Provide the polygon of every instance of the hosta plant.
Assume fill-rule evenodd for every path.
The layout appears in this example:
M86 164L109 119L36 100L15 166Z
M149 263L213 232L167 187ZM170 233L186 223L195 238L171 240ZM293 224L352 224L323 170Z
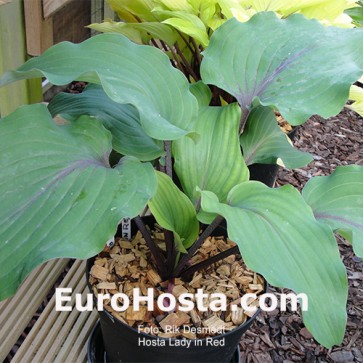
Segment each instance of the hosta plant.
M153 46L135 44L121 34L101 34L77 45L65 42L54 46L39 57L30 60L16 70L5 73L0 80L1 85L26 78L47 77L54 85L66 84L73 80L89 81L89 85L80 96L60 94L47 106L41 104L21 107L0 121L0 297L5 298L11 295L30 271L45 260L58 257L88 258L98 253L113 236L122 217L135 218L142 231L144 222L137 216L148 205L158 224L167 231L167 252L162 253L144 231L159 273L165 280L185 275L189 260L204 239L222 219L226 219L229 238L236 242L247 266L265 277L271 285L288 288L308 296L310 309L302 313L306 326L320 343L328 347L342 342L346 321L347 278L334 235L338 233L350 240L357 255L363 257L363 167L356 165L340 167L330 176L311 178L301 193L289 185L272 189L259 182L250 181L246 162L241 153L241 143L245 157L258 158L258 153L253 147L253 138L263 134L267 138L275 132L274 111L278 110L287 121L300 124L313 114L329 117L339 112L347 101L350 87L363 73L363 33L361 29L343 29L325 26L298 13L282 20L271 12L260 12L243 24L232 18L215 30L201 61L201 81L191 84L184 74L172 66L167 55ZM235 102L226 105L211 106L211 90L217 87ZM52 117L61 113L69 122L64 125L54 124ZM208 225L199 236L201 223Z
M131 40L139 44L149 44L164 50L169 57L172 64L184 73L188 80L192 83L201 80L201 61L203 57L203 52L207 47L214 31L229 19L234 18L244 22L256 13L268 10L274 11L278 17L287 17L295 13L300 13L309 18L318 19L322 24L349 27L357 23L361 8L353 0L326 1L328 0L306 0L295 2L283 0L210 0L206 1L194 0L140 0L136 1L114 0L108 0L109 4L122 21L106 20L102 23L89 25L93 29L103 32L117 32L126 36ZM299 168L306 165L312 160L312 156L294 149L285 134L277 126L270 116L261 128L265 130L264 134L255 133L254 128L248 127L245 131L241 144L247 166L258 163L263 164L279 164L289 168ZM229 93L218 87L211 87L212 96L211 105L218 105L235 102L235 98ZM362 97L353 86L349 98L354 101L349 107L358 113L363 114L359 105ZM300 124L304 121L289 119L293 125ZM255 134L250 137L250 132Z

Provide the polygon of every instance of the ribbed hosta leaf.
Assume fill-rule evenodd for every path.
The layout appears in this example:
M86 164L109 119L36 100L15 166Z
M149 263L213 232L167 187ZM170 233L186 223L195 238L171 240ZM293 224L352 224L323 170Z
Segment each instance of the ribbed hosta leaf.
M356 25L357 23L357 26L363 27L363 5L361 1L359 4L359 6L355 7L345 10L345 14L346 12L353 20Z
M198 82L190 84L190 90L191 92L196 98L200 107L204 106L208 106L210 103L212 98L212 94L210 88L205 84L201 81L198 81Z
M107 0L107 2L115 12L119 15L120 19L125 21L129 21L138 22L137 18L143 21L155 21L155 16L152 15L151 11L154 6L154 0Z
M278 19L274 13L258 13L245 23L241 23L234 19L228 21L215 31L205 52L201 68L202 79L205 83L214 84L234 95L245 112L258 102L265 106L273 106L279 109L284 118L293 125L302 124L310 115L317 114L327 117L337 114L343 107L348 97L350 85L357 80L363 71L363 31L359 29L343 29L332 27L324 27L315 20L308 20L298 13L285 19Z
M171 46L173 46L177 39L178 34L174 29L166 24L155 22L131 23L108 21L99 24L95 23L88 26L90 28L96 30L100 32L113 32L122 34L126 36L131 40L139 44L148 44L151 39L158 39L164 41Z
M352 85L350 90L349 99L355 102L347 106L359 114L363 117L363 88L353 85Z
M259 182L245 182L232 189L228 196L227 203L220 203L214 193L202 191L202 209L211 213L217 213L226 218L229 238L237 243L245 262L249 268L262 274L270 284L280 287L287 287L298 293L305 293L308 297L308 310L303 313L304 322L317 341L327 347L340 343L344 335L346 320L347 281L345 271L334 236L330 228L316 220L310 208L304 201L298 191L291 186L287 186L277 189L271 189Z
M275 11L286 17L294 13L301 13L310 18L314 18L332 21L340 15L348 7L347 0L302 0L298 1L282 0L251 0L249 1L244 1L244 7L249 7L250 6L257 11Z
M339 167L329 176L325 176L312 178L305 186L302 193L305 200L312 208L316 218L330 225L336 231L353 243L353 248L356 254L363 258L363 166L352 165L350 166Z
M241 155L239 141L238 128L241 112L239 107L236 103L222 107L205 107L201 109L198 119L195 124L194 128L199 137L194 142L189 136L173 142L173 153L175 160L174 167L180 180L185 192L197 207L200 194L195 188L198 187L203 190L209 190L214 192L219 197L221 201L225 201L228 193L231 188L241 182L248 180L249 174L248 169Z
M44 105L25 106L0 121L0 300L14 293L21 282L34 267L46 260L58 257L88 258L98 253L113 236L122 217L133 217L138 214L156 191L156 180L154 170L150 164L142 164L134 158L125 158L113 169L109 167L108 158L111 148L111 135L100 123L85 116L74 124L59 126L55 124Z
M196 217L196 212L190 200L184 193L180 191L170 178L170 177L163 173L157 172L158 186L156 194L148 203L150 209L152 213L159 225L174 233L174 237L178 251L186 253L186 248L189 248L195 241L199 233L199 223Z
M197 2L194 0L156 0L155 3L159 3L168 9L172 10L173 11L182 11L192 13L193 11L193 2ZM198 3L201 0L197 0Z
M193 14L180 11L174 11L164 10L160 8L156 8L153 10L153 14L166 17L163 21L164 24L167 24L180 31L195 39L198 44L202 44L204 47L208 46L209 40L208 34L205 26L201 19L197 16Z
M256 163L271 164L275 164L277 159L281 159L284 165L288 168L299 168L304 166L313 160L312 156L308 153L299 151L293 147L288 137L280 128L277 123L275 115L271 108L259 106L250 113L245 129L240 138L243 153L247 166Z
M116 102L135 106L140 115L140 122L147 134L156 139L174 140L188 133L190 124L197 113L197 102L193 96L188 90L189 85L183 74L178 70L172 67L168 58L163 52L154 47L135 44L120 34L101 34L78 44L63 42L52 47L38 57L31 59L15 71L7 72L0 80L0 86L20 79L40 77L44 75L51 83L59 85L66 84L75 79L101 84L108 96Z
M139 115L135 107L128 104L120 104L112 100L106 95L101 86L90 84L81 94L59 93L54 97L48 106L50 113L54 116L58 114L67 114L63 116L68 119L68 115L73 119L85 115L93 116L98 120L111 132L113 149L122 154L136 157L141 160L153 160L160 156L163 152L163 148L161 142L153 139L145 133L140 123Z

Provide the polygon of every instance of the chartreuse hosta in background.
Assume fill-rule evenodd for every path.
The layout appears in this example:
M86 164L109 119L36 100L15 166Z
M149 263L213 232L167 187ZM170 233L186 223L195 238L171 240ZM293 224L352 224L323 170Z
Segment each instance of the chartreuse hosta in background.
M0 80L1 86L20 79L45 76L54 84L66 84L74 79L91 82L84 93L78 97L59 95L48 105L24 106L0 121L0 298L9 297L30 271L43 261L56 257L87 258L97 253L113 235L121 217L136 217L147 203L159 224L169 231L168 259L154 251L158 269L164 279L183 274L188 257L198 246L199 221L215 224L222 217L226 219L230 238L236 242L248 266L261 274L273 285L291 289L309 296L309 310L303 313L304 323L319 342L328 347L342 342L346 321L347 279L333 232L339 233L351 241L358 256L363 256L363 168L356 165L338 168L331 176L312 178L301 194L290 185L274 189L250 180L239 142L246 146L249 160L257 155L243 131L248 128L252 138L265 132L264 121L272 119L276 108L290 123L301 124L313 113L328 117L339 112L347 101L350 87L363 73L363 30L322 26L317 20L307 20L301 13L281 19L271 12L260 12L244 23L230 18L214 32L204 53L200 71L201 81L192 85L182 72L172 66L167 55L153 46L137 45L121 34L101 34L80 44L62 43L51 48L41 56L30 60L15 71L7 72ZM210 106L212 94L208 85L219 87L233 102L223 106ZM55 125L51 117L60 112L70 122L65 125ZM123 155L117 163L110 165L109 156L112 149ZM177 174L181 187L174 185L171 176ZM173 245L180 252L173 255ZM167 170L167 175L154 169Z

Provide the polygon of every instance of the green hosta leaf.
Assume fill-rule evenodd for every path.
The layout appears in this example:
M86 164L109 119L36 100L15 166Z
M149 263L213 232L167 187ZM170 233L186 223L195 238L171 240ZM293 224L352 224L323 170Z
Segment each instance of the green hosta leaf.
M290 288L297 293L305 293L308 297L308 311L303 312L304 323L317 341L327 347L340 343L344 335L346 320L347 281L345 269L340 257L338 248L332 232L328 226L316 221L310 208L304 201L299 193L290 185L277 189L271 189L259 182L245 182L232 189L228 197L227 204L220 203L214 193L202 191L202 209L208 212L221 214L227 221L228 237L237 243L245 262L249 268L263 275L274 286Z
M198 187L203 190L208 190L212 191L224 202L230 189L234 186L244 181L248 180L249 173L240 151L238 129L241 112L237 103L222 107L207 107L201 108L199 116L194 126L196 132L200 134L196 142L187 137L185 137L177 141L173 142L173 153L175 160L174 167L180 180L185 192L197 207L200 197L200 193L195 189Z
M208 22L207 24L213 31L217 29L219 27L226 21L225 19L221 19L218 15L214 15Z
M311 19L313 18L334 23L335 19L344 13L344 10L349 7L347 0L337 0L333 1L329 0L322 0L318 1L314 0L305 0L302 5L296 4L287 8L283 14L287 12L291 14L298 11L307 17Z
M304 166L313 160L312 156L308 153L299 151L292 146L288 137L280 128L277 123L275 115L272 109L260 106L255 109L250 113L245 129L240 138L243 153L247 166L255 163L274 164L279 157L287 168L299 168Z
M149 36L143 32L133 26L140 23L126 23L111 21L105 21L101 23L95 23L88 25L88 27L99 32L104 33L119 33L125 36L133 42L139 44L147 44Z
M198 101L199 107L206 106L210 104L212 98L212 94L210 88L201 81L192 84L190 84L190 89L191 93L195 96Z
M246 23L241 23L234 19L230 19L213 33L210 43L204 54L201 70L202 78L205 83L214 84L235 96L245 113L259 102L265 106L273 106L279 109L284 118L293 125L302 124L311 114L318 114L326 118L338 113L343 107L348 97L349 87L363 73L363 32L359 29L343 29L332 27L324 27L315 20L308 20L298 13L285 19L278 19L274 13L258 13Z
M352 85L350 90L349 99L355 102L347 106L359 114L363 117L363 88L353 85Z
M210 0L204 1L206 0L201 0L198 5L197 10L199 13L200 18L206 26L210 26L209 25L213 20L214 19L222 21L221 17L216 13L217 7L216 8L217 0Z
M105 22L98 24L97 23L89 25L89 28L102 32L116 32L124 35L134 42L140 44L148 44L151 39L159 39L164 41L171 46L173 46L177 39L177 34L175 30L171 27L165 24L156 22L132 23L127 23L111 21L105 21Z
M241 21L246 21L257 12L272 11L276 12L280 16L286 17L296 13L300 13L309 18L315 18L321 20L323 23L334 24L343 11L350 6L346 0L338 0L334 1L328 0L303 0L294 2L289 0L254 0L239 2L232 0L219 0L218 2L221 6L223 13L228 19L234 17Z
M363 2L360 2L358 7L355 7L345 10L345 14L346 12L353 20L356 25L357 23L357 26L363 27Z
M352 165L350 166L339 167L329 176L315 177L309 180L305 186L302 193L305 200L312 208L316 218L330 225L336 231L353 243L353 249L358 256L363 258L363 166Z
M136 109L132 106L128 104L120 104L113 101L106 95L101 86L90 84L82 93L78 94L60 93L54 97L48 106L50 113L54 116L58 114L66 114L76 119L82 115L94 116L98 120L111 132L113 149L122 154L136 157L142 161L157 159L163 152L163 148L160 142L153 139L145 133L140 124L139 115Z
M301 13L310 18L329 20L333 20L341 14L347 7L347 0L301 0L297 2L293 2L289 0L252 0L244 2L244 6L248 7L250 6L257 11L275 11L284 16L285 17L297 12Z
M122 217L133 217L138 214L156 191L156 180L152 165L142 164L134 158L124 158L116 168L111 169L108 163L108 157L111 150L111 134L98 122L89 120L86 116L74 124L59 126L55 124L44 105L34 105L20 108L12 114L0 120L0 273L0 299L10 296L31 270L45 260L61 257L88 258L98 253L113 236Z
M232 13L233 8L237 7L238 8L242 8L242 5L238 4L235 0L217 0L217 2L220 8L221 8L221 12L224 16L225 18L229 19L233 17L233 11Z
M156 139L174 140L188 133L190 124L197 113L197 102L188 89L189 85L183 74L171 65L168 57L155 47L149 46L136 45L125 37L118 34L102 34L91 38L79 44L74 44L66 42L60 43L47 50L44 54L28 61L16 71L8 72L0 79L0 86L20 79L41 77L43 74L53 84L66 84L75 79L101 84L108 96L116 102L123 104L131 104L139 111L141 124L148 135Z
M199 233L199 223L197 219L195 210L191 202L187 196L179 190L170 178L170 177L163 173L157 172L158 186L156 194L149 202L149 207L156 220L161 227L174 232L175 240L177 243L177 247L180 252L186 253L186 248L189 248L195 241Z
M173 11L163 10L159 8L155 8L152 12L158 15L167 17L162 23L170 25L176 29L192 37L193 38L204 47L208 46L209 41L209 37L204 24L198 16L180 11Z
M175 11L179 11L187 13L192 13L195 11L193 7L190 3L192 1L184 0L153 0L158 4L162 5L168 10Z
M107 0L107 2L110 6L119 16L121 20L127 21L138 22L138 19L145 21L157 21L151 12L151 11L155 5L153 0Z

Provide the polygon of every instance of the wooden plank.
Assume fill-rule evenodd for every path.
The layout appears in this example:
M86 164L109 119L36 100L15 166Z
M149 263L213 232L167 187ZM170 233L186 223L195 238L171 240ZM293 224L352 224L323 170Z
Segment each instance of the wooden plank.
M39 355L39 351L35 358L36 361L53 362L59 350L62 346L73 327L76 321L80 314L80 312L75 309L74 303L71 304L73 309L70 313L66 312L60 313L66 317L65 323L59 323L59 316L56 323L52 327L51 334L48 335L47 338L53 334L55 335L53 339L48 339L51 343L49 347L45 349L43 355ZM85 278L82 278L77 286L73 290L72 296L74 297L76 293L80 293L84 291L86 287L86 283ZM59 329L56 335L54 334L55 330L55 329ZM82 271L83 276L85 271ZM83 303L85 300L83 298Z
M37 56L41 54L48 48L53 44L53 18L44 19L43 16L42 0L28 0L24 2L24 12L26 32L27 51L28 55Z
M115 20L116 15L114 11L111 8L107 2L107 0L104 0L103 9L103 15L104 19L110 19Z
M0 75L6 71L17 68L26 61L26 52L25 31L24 27L22 2L17 0L4 4L0 5ZM41 79L26 81L19 81L1 88L0 89L0 115L3 117L15 110L18 106L41 101L42 97Z
M69 261L64 259L62 260L53 260L39 267L29 275L20 288L15 296L7 300L2 306L0 317L0 361L4 360L36 312L41 303L46 297L50 289L55 283L61 273Z
M37 340L41 342L37 351L32 360L35 362L49 362L53 361L54 355L58 351L59 347L63 342L65 338L64 331L62 331L62 328L65 324L67 327L67 321L70 317L72 319L73 312L58 312L54 310L51 315L57 318L50 324L44 324L42 327L42 331L37 336ZM73 289L74 294L76 290L78 293L80 289L84 288L85 283L83 277ZM51 352L52 354L46 358L48 352ZM74 308L74 303L71 303L72 308ZM75 310L76 314L78 312Z
M91 0L91 23L100 23L107 19L115 20L116 16L115 12L111 9L107 2L107 0ZM99 32L95 30L91 29L91 34L92 36L98 34L99 34Z
M55 297L54 295L12 360L12 363L53 362L65 362L86 361L86 353L85 346L90 333L97 320L97 314L95 311L89 312L79 312L75 309L71 312L57 312L55 309ZM76 261L60 285L60 287L69 287L73 289L72 297L76 293L82 293L83 300L85 300L88 289L85 278L85 261ZM73 297L70 305L74 307L75 302Z
M43 338L48 334L51 327L55 322L57 318L57 314L61 313L55 311L55 296L53 296L29 333L27 337L18 350L15 356L13 357L12 362L16 363L17 362L21 363L27 361L32 362L32 359L41 345ZM79 269L82 264L82 261L75 261L71 268L61 283L59 287L71 287L77 285L80 279L78 272Z
M104 12L102 7L104 6L103 0L91 0L91 23L99 23L103 21L104 19Z
M52 17L53 21L53 42L56 44L62 41L70 41L76 43L81 42L90 37L90 29L86 27L91 23L91 1L83 1L73 0L60 10Z
M98 315L96 311L93 311L90 315L90 317L86 320L84 325L78 335L76 340L74 342L73 347L69 353L65 361L68 362L80 362L78 361L86 362L87 358L87 343L90 335L98 319ZM61 361L58 362L61 363Z
M9 302L12 299L7 299L0 302L0 312L1 312L8 306ZM0 322L1 320L1 313L0 315Z
M72 0L43 0L43 10L44 18L47 18L51 16L70 2Z
M87 342L92 330L96 323L98 319L98 315L96 311L90 312L84 312L80 313L76 322L73 326L68 335L66 340L53 363L73 362L80 361L85 361L87 353ZM84 293L88 293L87 287Z

